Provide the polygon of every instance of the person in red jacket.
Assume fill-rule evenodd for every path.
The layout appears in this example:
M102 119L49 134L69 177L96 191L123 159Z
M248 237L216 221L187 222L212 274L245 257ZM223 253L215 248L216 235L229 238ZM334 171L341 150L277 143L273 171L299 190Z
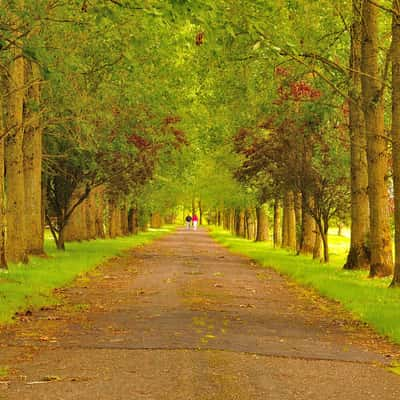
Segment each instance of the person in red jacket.
M198 222L198 218L196 214L195 213L192 217L193 229L196 230L197 230Z

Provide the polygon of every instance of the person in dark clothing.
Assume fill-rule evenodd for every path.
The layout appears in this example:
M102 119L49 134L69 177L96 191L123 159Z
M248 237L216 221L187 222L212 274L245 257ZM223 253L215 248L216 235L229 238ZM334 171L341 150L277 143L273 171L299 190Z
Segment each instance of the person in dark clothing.
M190 215L187 215L185 219L186 223L186 229L189 230L190 230L190 229L192 218Z

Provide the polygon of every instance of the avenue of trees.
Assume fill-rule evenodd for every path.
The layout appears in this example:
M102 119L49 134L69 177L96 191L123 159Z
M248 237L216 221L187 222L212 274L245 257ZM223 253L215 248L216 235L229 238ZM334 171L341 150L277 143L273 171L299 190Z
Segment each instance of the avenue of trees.
M124 0L0 0L0 54L2 98L0 104L0 263L25 262L30 254L42 254L45 225L49 227L58 248L63 249L66 241L118 236L176 219L185 211L199 212L202 223L217 223L241 236L260 241L272 239L276 245L329 262L328 229L335 225L351 225L351 246L344 269L368 269L370 277L393 276L392 286L400 285L400 0L345 0L340 2L295 0L204 0L132 1Z

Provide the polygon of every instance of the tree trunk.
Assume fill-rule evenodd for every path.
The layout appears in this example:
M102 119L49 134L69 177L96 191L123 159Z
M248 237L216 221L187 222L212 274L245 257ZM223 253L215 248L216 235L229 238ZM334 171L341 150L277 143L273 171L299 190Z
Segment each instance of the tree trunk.
M56 246L58 250L61 250L65 251L65 241L64 234L65 230L63 229L62 229L59 234L56 240Z
M280 229L281 224L280 211L280 201L277 199L275 199L274 204L274 225L273 238L274 246L275 248L279 246L280 244L280 233L281 227Z
M4 176L5 171L4 166L5 166L4 153L4 139L2 138L4 129L3 118L3 108L2 97L0 97L0 133L1 137L0 142L0 269L7 269L6 250L6 243L5 239L6 231L5 201L5 197Z
M137 234L138 232L138 225L137 210L134 206L133 208L131 208L129 212L128 219L129 232L133 234Z
M302 213L301 236L299 248L299 253L305 255L313 254L314 247L315 241L315 234L316 226L315 221L309 211L312 206L313 208L313 199L307 194L302 195Z
M299 192L294 192L293 197L294 195L294 205L295 217L296 241L296 245L295 249L298 253L300 251L300 247L302 234L302 224L303 220L302 211L302 194Z
M116 235L117 237L122 236L121 216L121 208L118 204L115 208L114 216L115 220L114 225L115 225Z
M361 78L360 74L361 64L361 51L362 29L361 10L362 0L353 0L353 22L351 30L351 49L350 58L351 80L352 84L349 93L349 128L351 144L351 241L349 253L344 268L349 270L362 269L367 269L370 265L370 251L368 247L368 243L370 228L369 217L368 180L368 174L366 148L367 147L364 120L361 101Z
M63 228L63 241L65 242L76 241L81 240L80 224L82 223L80 212L80 207L78 206L71 215L67 225ZM76 189L71 196L70 204L74 204L78 201L80 196L79 192Z
M96 200L95 193L93 192L92 191L86 201L86 212L87 234L87 239L91 240L96 239Z
M246 238L250 240L255 240L256 236L256 230L255 219L256 219L252 209L250 208L248 209L247 209L245 213L246 217L245 216L247 230L246 228Z
M116 221L115 215L116 209L115 201L111 200L109 200L108 205L108 233L110 238L114 238L117 236L116 229L115 221Z
M292 191L287 191L285 194L284 199L283 220L284 224L283 224L282 247L291 249L296 250L296 218L295 211L294 196Z
M288 228L288 208L287 197L286 192L283 197L282 212L282 234L281 247L283 248L287 248L288 246L288 235L289 237Z
M235 231L235 211L234 209L230 209L229 213L230 223L230 230L233 235Z
M391 284L392 287L400 286L400 0L393 0L393 7L394 11L392 23L392 109L392 119L393 173L394 188L395 242L395 264L394 275Z
M22 45L16 38L16 44L12 46L10 52L13 56L7 76L8 81L7 115L6 124L7 134L5 151L6 159L6 189L7 207L6 211L7 221L7 236L6 251L8 260L14 262L27 262L25 216L24 166L23 161L23 127L24 79L24 60L22 52ZM16 32L15 37L18 37L20 33ZM16 22L14 28L19 24Z
M323 245L324 263L329 263L329 253L328 240L328 236L327 232L323 232L325 233L321 234L321 237Z
M95 190L93 196L94 196L95 214L95 234L96 238L105 238L104 221L104 210L105 206L104 195L104 191L101 187L96 189Z
M42 224L42 132L38 108L40 104L40 74L39 67L34 63L28 60L25 64L26 76L26 80L30 85L27 92L27 104L25 115L25 128L23 140L24 168L25 208L26 246L28 254L44 254L44 228ZM34 104L35 109L32 109L32 104Z
M268 212L268 206L266 203L262 205L257 207L256 208L257 222L257 226L256 241L268 241L269 239L269 233Z
M367 143L368 177L368 188L370 208L370 246L371 254L370 277L391 275L393 266L392 251L389 218L388 189L386 181L388 174L388 160L387 141L385 137L383 91L378 63L379 53L378 18L378 8L368 0L363 0L362 23L362 56L361 69L363 74L361 79L362 83L363 107L365 120Z
M243 238L246 237L246 224L245 211L242 209L241 208L239 215L239 236Z
M80 204L75 212L78 212L79 223L78 228L79 226L79 230L78 237L79 235L79 240L89 240L88 225L88 211L87 213L88 205L88 199L84 199L86 200L84 201Z
M319 229L316 224L315 227L314 238L313 257L314 261L316 259L321 259L321 235L319 231Z
M125 236L129 235L128 218L128 212L126 204L124 204L121 210L121 228L123 236ZM163 219L164 218L160 217L160 228L163 224Z
M318 220L317 223L320 238L321 238L323 246L323 259L324 263L329 263L329 257L328 236L328 226L327 222L323 220Z

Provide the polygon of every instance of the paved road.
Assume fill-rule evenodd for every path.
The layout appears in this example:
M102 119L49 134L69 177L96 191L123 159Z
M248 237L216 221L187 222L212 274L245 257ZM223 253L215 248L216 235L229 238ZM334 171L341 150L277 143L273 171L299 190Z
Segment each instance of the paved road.
M388 356L398 351L361 324L351 320L338 306L292 284L273 271L260 268L244 257L232 254L212 241L205 230L187 232L182 229L152 244L130 252L125 257L113 259L91 274L77 281L74 287L58 291L64 306L24 315L17 324L0 332L0 367L9 366L11 374L0 386L0 399L30 400L91 399L177 400L340 399L398 399L400 395L400 377L387 371L385 365L392 359Z

